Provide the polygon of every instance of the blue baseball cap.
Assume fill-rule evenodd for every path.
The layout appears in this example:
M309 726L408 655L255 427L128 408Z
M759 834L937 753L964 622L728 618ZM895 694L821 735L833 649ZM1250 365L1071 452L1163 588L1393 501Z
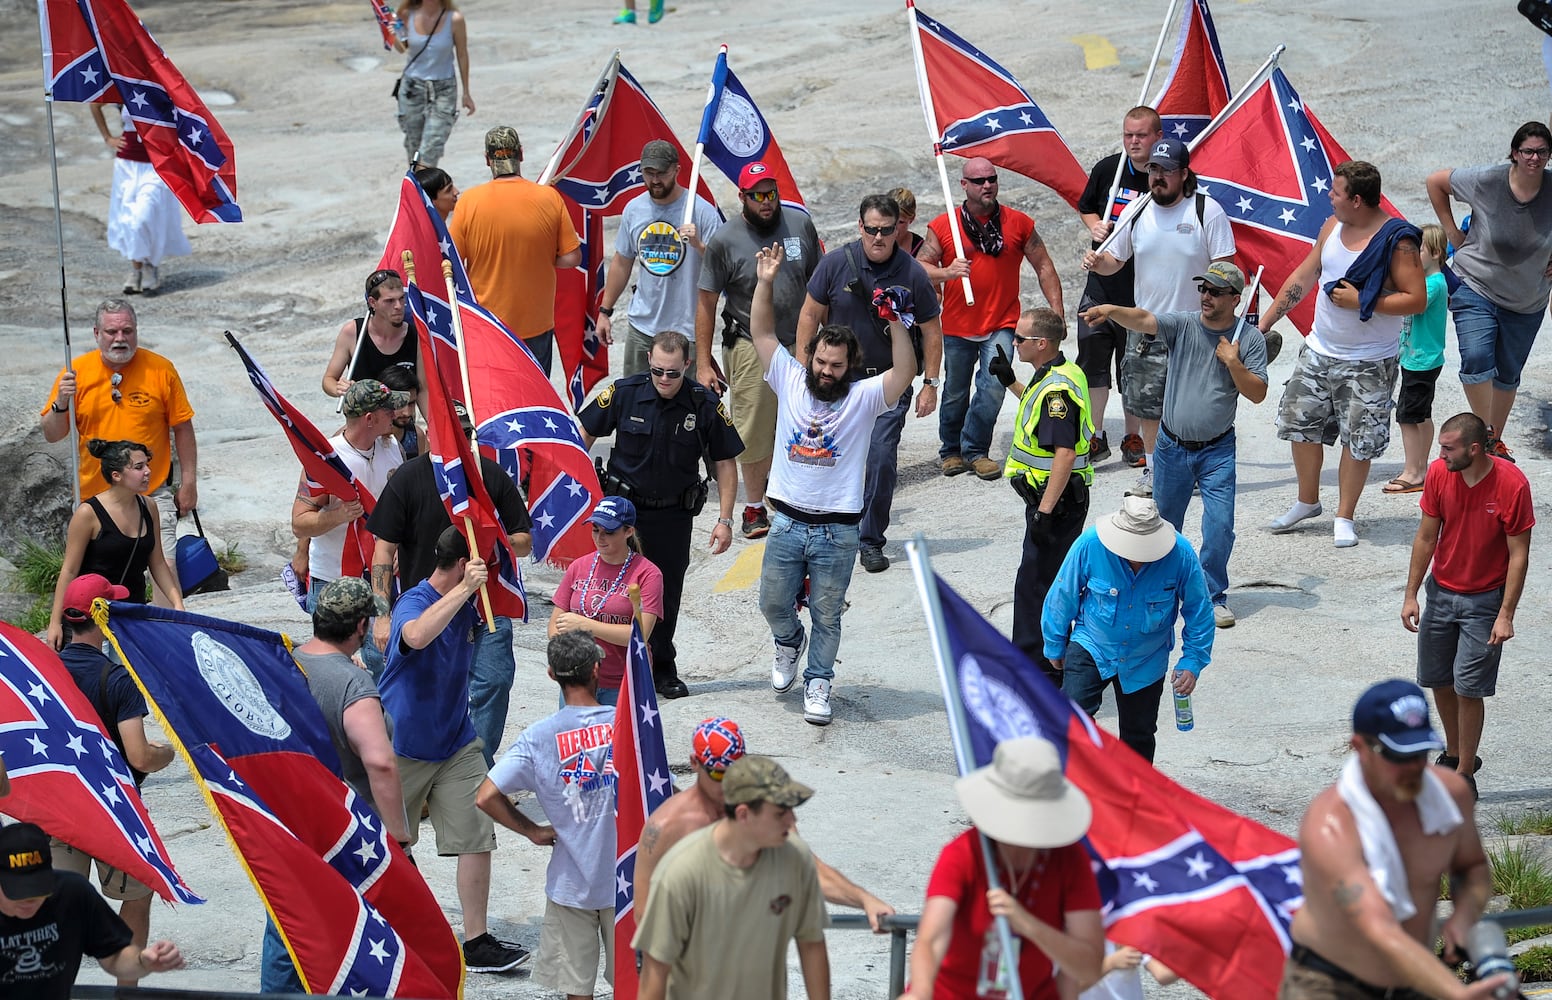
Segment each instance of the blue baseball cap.
M619 496L608 496L599 502L587 520L607 531L613 531L625 526L635 526L637 515L636 508L630 500Z
M1353 710L1353 732L1372 736L1395 753L1407 755L1442 749L1445 745L1431 726L1428 703L1423 689L1410 681L1395 679L1380 682L1370 687L1360 696Z

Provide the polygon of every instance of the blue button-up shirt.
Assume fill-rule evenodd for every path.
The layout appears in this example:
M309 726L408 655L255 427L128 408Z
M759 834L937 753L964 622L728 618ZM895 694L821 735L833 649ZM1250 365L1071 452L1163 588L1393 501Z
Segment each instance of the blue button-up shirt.
M1210 661L1215 632L1213 612L1199 559L1188 541L1177 532L1173 549L1161 559L1133 570L1130 563L1106 549L1092 525L1072 545L1046 598L1042 618L1045 655L1051 659L1064 659L1069 642L1078 642L1093 656L1102 678L1120 677L1122 692L1131 693L1154 683L1166 674L1178 616L1183 620L1181 653L1176 666L1197 676Z

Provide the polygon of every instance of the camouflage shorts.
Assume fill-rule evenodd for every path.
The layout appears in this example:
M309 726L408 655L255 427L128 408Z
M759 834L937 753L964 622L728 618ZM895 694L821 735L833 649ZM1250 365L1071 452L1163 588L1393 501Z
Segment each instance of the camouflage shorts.
M1124 357L1121 363L1121 392L1125 412L1145 420L1161 420L1165 388L1168 357L1167 345L1157 337L1144 335L1134 331L1127 331Z
M1276 419L1278 437L1286 441L1334 445L1339 439L1357 461L1367 461L1382 456L1388 446L1393 392L1400 368L1396 358L1374 361L1342 361L1318 353L1303 346L1293 374L1285 384Z

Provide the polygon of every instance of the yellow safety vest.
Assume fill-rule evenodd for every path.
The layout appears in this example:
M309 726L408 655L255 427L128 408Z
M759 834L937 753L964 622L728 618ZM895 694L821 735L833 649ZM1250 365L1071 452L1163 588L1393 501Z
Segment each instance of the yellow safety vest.
M1055 453L1039 444L1035 431L1048 396L1056 392L1063 392L1076 401L1079 408L1079 438L1076 444L1076 458L1072 471L1086 484L1092 484L1093 472L1089 459L1090 440L1096 433L1092 420L1090 396L1086 376L1075 362L1066 361L1051 367L1040 382L1026 389L1019 405L1013 442L1005 463L1004 477L1011 479L1023 474L1035 486L1042 486L1051 472Z

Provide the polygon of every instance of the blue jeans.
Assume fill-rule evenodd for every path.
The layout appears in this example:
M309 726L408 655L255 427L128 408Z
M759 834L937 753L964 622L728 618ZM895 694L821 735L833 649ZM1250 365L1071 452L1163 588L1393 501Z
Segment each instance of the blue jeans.
M912 393L908 388L893 409L879 416L874 424L866 461L862 520L860 524L860 540L862 544L883 547L891 515L892 501L898 478L898 449L904 423L910 410Z
M945 375L939 407L940 459L958 454L968 462L988 456L993 433L1006 391L988 369L999 345L1010 358L1014 356L1011 328L992 332L984 341L977 342L954 336L943 336ZM972 375L974 379L974 395L971 391Z
M476 733L484 743L483 753L488 767L492 765L503 734L508 713L510 692L515 678L515 660L513 650L513 626L510 617L495 616L496 631L488 632L482 616L475 627L476 646L471 667L469 686L469 715Z
M1227 567L1235 538L1236 438L1233 429L1223 439L1198 451L1189 451L1161 430L1154 455L1153 478L1154 499L1161 517L1179 530L1183 530L1184 517L1195 486L1200 486L1202 508L1200 558L1210 599L1215 604L1224 603L1228 586Z
M803 680L833 679L846 594L855 564L860 532L857 525L834 524L812 525L794 520L772 509L761 574L760 607L776 643L791 648L800 646L804 632L794 604L806 575L810 581L809 609L812 629Z
M1449 298L1448 306L1454 318L1461 358L1460 381L1467 386L1491 380L1495 389L1509 392L1518 388L1522 371L1541 326L1543 311L1519 313L1499 307L1463 282Z
M275 924L272 919L267 919L262 945L260 993L304 993L303 985Z
M385 654L377 649L372 639L372 630L375 619L369 619L360 652L362 662L375 681L380 678L385 664ZM321 581L314 577L310 580L307 598L307 610L310 615L315 608L318 594L329 581Z

